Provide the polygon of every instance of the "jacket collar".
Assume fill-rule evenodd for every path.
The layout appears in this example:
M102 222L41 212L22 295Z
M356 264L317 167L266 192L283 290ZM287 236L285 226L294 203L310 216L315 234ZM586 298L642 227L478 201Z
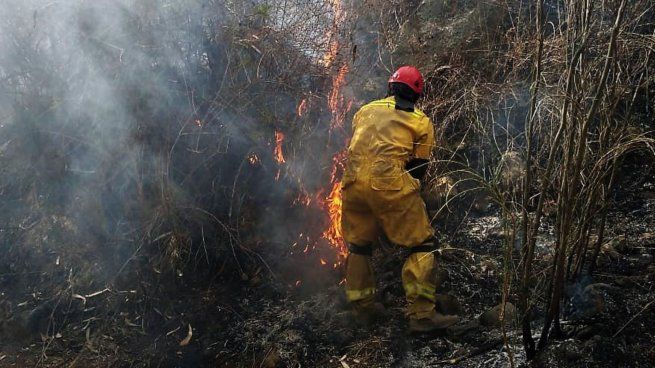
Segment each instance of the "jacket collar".
M391 95L390 99L395 102L395 109L398 110L409 112L414 112L415 110L414 103L411 102L403 99L392 96Z

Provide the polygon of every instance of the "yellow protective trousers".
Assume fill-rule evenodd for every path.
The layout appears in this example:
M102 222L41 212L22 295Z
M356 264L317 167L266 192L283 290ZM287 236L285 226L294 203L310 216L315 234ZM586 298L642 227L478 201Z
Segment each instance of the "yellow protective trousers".
M408 305L407 314L410 318L416 319L429 318L435 313L435 285L432 277L435 261L434 252L418 252L410 255L402 268L402 280ZM366 308L373 304L376 291L374 274L369 256L350 252L347 260L346 283L346 299L357 308Z
M414 250L404 264L402 271L402 280L408 304L408 315L412 318L429 318L434 313L435 286L433 278L435 263L434 253L426 250L433 249L434 230L430 224L425 205L420 195L420 182L405 170L406 163L413 158L428 159L434 144L433 128L428 118L419 111L408 112L396 109L393 97L370 103L358 111L353 121L353 136L348 152L348 160L342 180L343 197L342 218L342 228L345 240L351 245L346 271L346 297L356 307L365 307L373 303L375 294L375 279L370 259L371 247L381 231L395 244Z
M357 307L366 307L373 303L376 291L374 274L371 263L371 246L378 237L380 227L390 240L396 244L412 249L423 250L433 248L433 230L429 223L425 206L415 185L408 186L396 191L374 189L365 181L349 183L344 180L342 225L346 241L351 245L346 268L346 298ZM408 315L412 318L429 318L434 312L435 284L433 278L433 272L435 265L435 257L433 252L412 252L402 268L402 280L408 304ZM408 176L405 180L416 180Z

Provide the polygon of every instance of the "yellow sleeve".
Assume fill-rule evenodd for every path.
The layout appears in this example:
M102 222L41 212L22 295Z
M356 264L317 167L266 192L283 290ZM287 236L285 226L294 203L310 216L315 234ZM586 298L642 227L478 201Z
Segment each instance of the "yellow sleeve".
M414 145L414 158L421 159L430 159L433 150L435 145L434 128L429 118L425 116L420 120L418 132L418 138Z
M352 132L354 134L358 121L358 117L360 113L361 109L358 111L357 111L353 117L351 124Z

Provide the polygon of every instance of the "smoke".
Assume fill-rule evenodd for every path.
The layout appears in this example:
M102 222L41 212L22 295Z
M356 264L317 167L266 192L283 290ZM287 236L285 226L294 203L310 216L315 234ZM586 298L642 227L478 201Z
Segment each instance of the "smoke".
M290 206L301 192L317 193L329 178L332 154L344 147L344 132L332 135L328 131L330 116L324 94L331 80L319 57L329 45L323 36L334 20L326 15L321 1L299 1L286 8L274 4L203 1L117 0L85 1L6 0L0 10L0 188L2 219L8 226L3 235L8 260L0 265L8 273L20 271L15 258L44 272L71 268L100 284L115 277L127 267L153 263L158 270L169 264L179 275L186 267L201 277L229 258L243 274L245 257L258 258L260 239L280 245L283 252L309 227L321 232L324 219L313 209ZM275 130L286 134L283 150L288 162L282 167L272 159ZM302 118L295 113L300 100L307 99L308 111ZM1 280L17 287L16 278ZM52 257L58 258L53 270Z
M229 90L231 81L216 82L226 70L219 25L229 26L229 19L223 19L223 7L212 2L108 1L11 1L4 1L0 13L0 107L3 178L2 184L4 222L30 234L21 254L39 258L41 253L72 254L83 252L80 261L100 260L98 268L107 267L107 275L122 265L139 245L169 232L162 242L160 251L174 260L188 260L196 230L192 225L203 211L193 214L181 208L199 208L222 218L230 204L225 200L224 185L232 184L239 161L228 158L239 157L256 144L243 133L254 128L253 117L229 110L217 111L218 106L210 99L224 96L220 88ZM206 235L217 235L227 232L216 225ZM26 230L19 225L27 221L35 226ZM233 73L234 80L241 79L240 73ZM71 267L72 259L61 261ZM6 237L22 235L5 233Z

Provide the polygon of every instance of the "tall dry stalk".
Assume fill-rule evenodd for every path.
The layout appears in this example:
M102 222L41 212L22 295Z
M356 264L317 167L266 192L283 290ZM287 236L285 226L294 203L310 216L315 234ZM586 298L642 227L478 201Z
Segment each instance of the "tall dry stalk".
M551 328L554 322L555 333L560 334L559 319L560 305L563 294L565 273L565 262L568 248L570 244L574 212L577 202L575 198L580 188L582 178L580 174L580 170L586 153L590 123L597 113L598 106L602 102L610 69L614 64L614 56L617 38L621 27L626 1L623 0L619 6L610 39L601 76L597 84L592 103L587 111L577 137L575 129L571 129L567 143L564 149L566 153L563 166L558 197L557 239L555 255L555 267L553 271L547 296L549 300L548 307L538 347L543 348L548 341ZM567 110L563 110L562 114L567 114ZM578 201L585 200L578 196Z
M535 345L530 325L531 309L529 302L532 271L532 263L534 255L534 247L530 248L527 241L529 226L529 219L528 210L530 198L530 189L533 185L532 180L534 160L533 153L534 126L537 113L537 104L541 79L544 41L543 28L543 0L537 0L536 28L538 39L534 76L530 106L526 127L526 146L525 175L523 183L523 192L521 204L521 226L522 262L519 270L520 286L518 298L521 317L522 336L524 348L529 360L535 356Z

